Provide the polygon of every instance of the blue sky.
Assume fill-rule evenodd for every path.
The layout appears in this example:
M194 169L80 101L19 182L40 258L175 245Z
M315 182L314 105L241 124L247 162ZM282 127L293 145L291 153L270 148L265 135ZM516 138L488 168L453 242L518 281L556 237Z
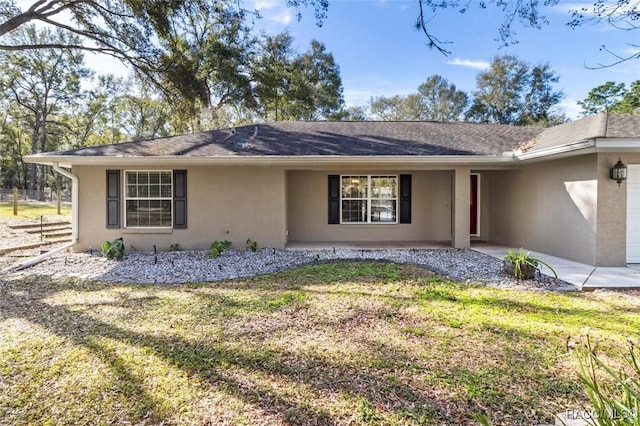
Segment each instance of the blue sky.
M431 22L433 34L452 43L445 46L452 52L448 57L428 48L426 37L413 26L418 13L418 0L331 0L327 17L321 28L316 26L312 10L302 10L302 21L296 19L296 10L285 7L285 0L254 0L263 17L257 25L271 34L287 30L295 37L297 50L306 51L312 38L323 42L339 64L343 83L345 100L348 105L366 105L372 96L387 96L415 92L419 84L434 74L442 75L460 89L470 92L475 88L475 75L498 54L513 54L532 64L548 62L561 78L556 87L565 91L566 97L561 106L570 118L575 118L580 110L576 102L585 98L590 89L607 81L628 83L640 79L640 60L631 61L611 68L592 70L586 67L611 62L613 58L599 49L603 44L621 54L625 55L633 51L629 43L638 42L636 33L615 30L603 25L589 24L574 30L564 25L570 18L569 9L582 7L580 3L563 3L545 12L550 24L539 30L516 26L518 44L502 48L496 39L503 16L493 7L483 10L472 7L464 15L455 10L439 11Z
M296 49L306 51L312 38L323 42L340 67L346 105L366 105L371 97L409 94L416 91L418 86L433 74L442 75L459 88L470 93L475 87L476 76L496 55L513 54L532 64L549 63L561 78L555 88L563 90L566 96L560 107L570 118L577 118L580 110L576 102L585 98L591 89L608 81L628 83L640 79L640 60L629 61L611 68L587 69L602 63L610 63L613 58L599 50L603 44L625 57L634 51L629 42L639 44L636 33L616 30L606 26L590 24L573 30L565 25L570 19L569 10L582 8L582 3L562 3L544 13L550 23L539 30L515 26L519 43L502 49L496 38L504 16L492 6L482 11L472 6L467 13L461 14L456 10L439 11L431 21L431 32L442 40L451 41L445 47L453 52L448 56L427 48L427 38L413 27L418 13L418 0L331 0L327 16L321 28L316 25L312 10L303 8L301 22L296 19L297 10L286 7L286 0L248 0L246 7L260 9L262 17L256 24L257 29L273 34L287 30L294 36ZM85 58L88 64L101 72L107 71L121 75L126 74L121 65L104 56L87 54Z

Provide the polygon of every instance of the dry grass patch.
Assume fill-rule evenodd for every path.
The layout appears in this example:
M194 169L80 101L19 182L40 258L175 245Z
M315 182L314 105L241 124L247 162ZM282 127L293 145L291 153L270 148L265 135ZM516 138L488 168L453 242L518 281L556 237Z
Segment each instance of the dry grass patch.
M45 216L48 221L71 219L71 207L69 203L63 203L61 206L61 214L57 215L57 205L55 204L34 202L20 202L18 205L18 216L13 215L13 202L0 202L0 219L39 220L41 216Z
M553 421L553 414L583 405L586 397L577 382L577 362L566 350L566 337L579 335L590 325L591 335L621 340L640 329L638 296L615 293L565 294L509 291L460 285L440 278L422 269L383 262L334 262L246 280L186 285L123 285L74 280L53 281L37 278L0 282L0 424L161 424L474 424L473 415L486 412L497 424L532 424Z

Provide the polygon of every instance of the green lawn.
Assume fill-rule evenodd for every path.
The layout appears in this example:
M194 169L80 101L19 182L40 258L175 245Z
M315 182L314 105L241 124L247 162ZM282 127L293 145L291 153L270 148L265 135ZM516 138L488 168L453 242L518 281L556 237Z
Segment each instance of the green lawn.
M557 293L509 291L461 285L432 276L422 269L382 262L326 263L247 280L181 285L121 285L77 280L53 281L36 277L15 281L0 281L0 424L398 424L474 424L473 415L485 412L496 425L553 423L553 414L585 405L587 399L577 380L577 359L566 351L567 337L578 338L588 326L592 337L601 340L602 351L640 330L640 297L613 293Z
M13 210L13 203L7 202L2 202L0 205L0 218L7 219L39 219L41 215L46 217L48 221L59 220L70 220L71 212L71 205L64 203L61 206L61 215L57 214L57 204L39 203L31 203L21 202L18 206L18 215L14 217Z

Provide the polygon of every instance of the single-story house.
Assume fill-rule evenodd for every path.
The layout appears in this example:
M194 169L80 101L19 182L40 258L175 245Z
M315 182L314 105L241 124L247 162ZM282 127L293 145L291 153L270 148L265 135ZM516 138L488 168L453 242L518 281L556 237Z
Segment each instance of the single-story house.
M50 165L73 180L74 249L79 250L98 249L104 241L123 237L126 245L146 250L156 246L162 250L175 243L186 249L205 249L215 240L228 240L241 247L248 238L265 247L284 248L293 243L326 243L327 247L340 242L445 242L456 248L467 248L475 239L534 250L596 266L617 266L640 262L640 116L602 113L547 129L461 122L280 122L26 156L28 162ZM610 178L610 171L620 159L627 167L628 179L620 184Z

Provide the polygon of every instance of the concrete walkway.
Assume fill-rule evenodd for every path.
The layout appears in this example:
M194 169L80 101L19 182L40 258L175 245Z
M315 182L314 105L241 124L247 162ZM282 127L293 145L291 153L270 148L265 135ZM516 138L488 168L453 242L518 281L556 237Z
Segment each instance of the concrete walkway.
M526 252L548 264L556 271L558 278L575 286L580 290L591 290L604 288L609 289L619 289L640 288L640 264L630 265L626 267L596 267L552 256L546 254L522 249ZM499 259L503 259L509 251L509 247L490 244L473 244L472 249ZM543 265L541 265L542 272L553 277L553 273Z

